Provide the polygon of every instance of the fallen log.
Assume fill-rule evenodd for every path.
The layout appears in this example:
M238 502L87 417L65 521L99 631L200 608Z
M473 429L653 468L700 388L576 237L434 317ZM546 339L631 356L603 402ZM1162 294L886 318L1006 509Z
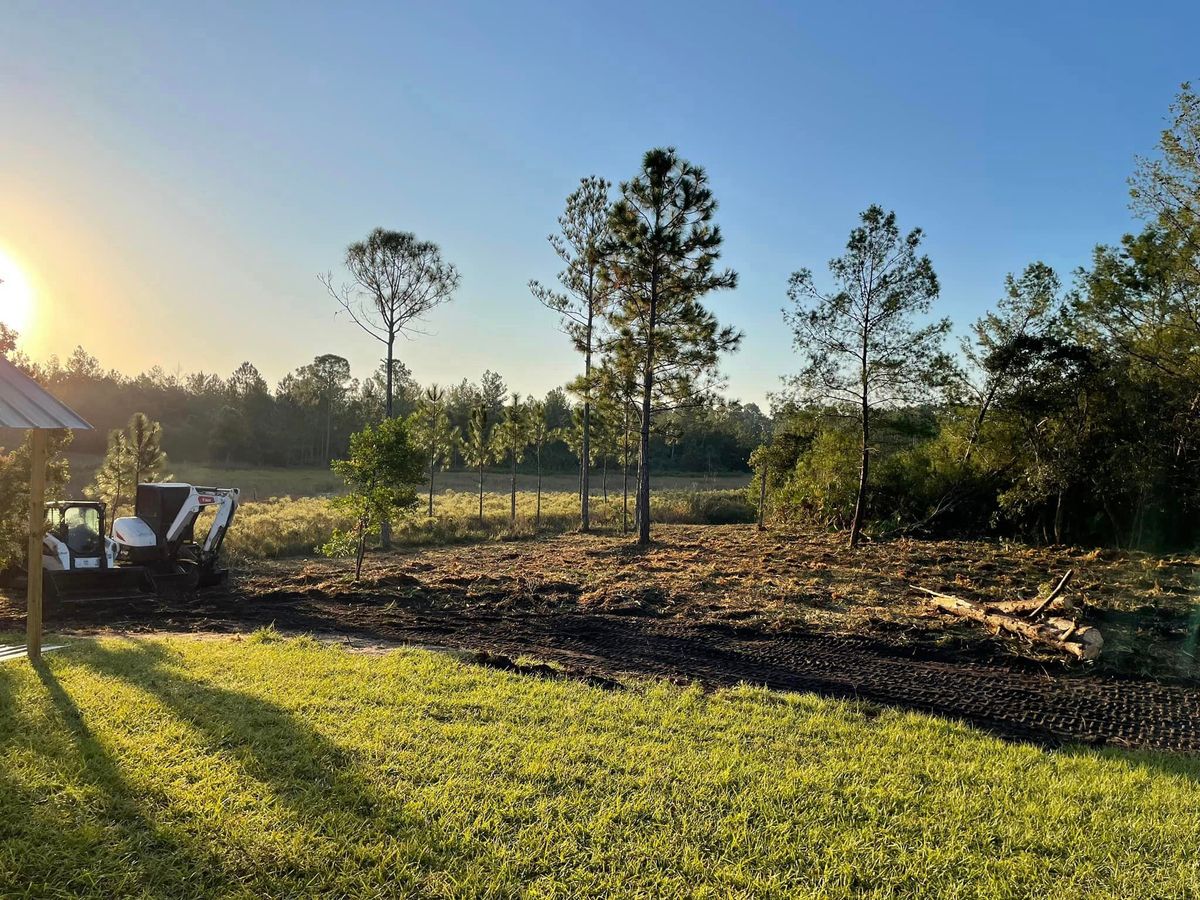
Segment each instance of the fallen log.
M1081 625L1069 619L1058 617L1051 617L1041 622L1033 622L1011 615L989 611L987 607L956 597L925 588L917 588L930 596L932 604L940 610L979 622L999 631L1004 631L1024 638L1032 642L1048 646L1082 660L1090 660L1098 657L1103 645L1103 638L1099 630L1091 626Z
M988 610L1008 614L1027 614L1027 618L1035 618L1061 599L1061 595L1073 577L1073 570L1068 570L1060 580L1055 588L1044 598L1037 598L989 602L985 604Z

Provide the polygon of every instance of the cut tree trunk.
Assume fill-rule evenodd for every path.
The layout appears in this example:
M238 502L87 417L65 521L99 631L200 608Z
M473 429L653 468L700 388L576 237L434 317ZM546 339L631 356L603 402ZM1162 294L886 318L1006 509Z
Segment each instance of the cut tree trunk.
M1068 654L1082 660L1092 660L1099 656L1104 640L1098 629L1061 617L1051 617L1041 622L1034 622L1011 615L992 611L985 606L925 588L917 588L930 596L932 604L940 610L979 622L997 631L1004 631Z

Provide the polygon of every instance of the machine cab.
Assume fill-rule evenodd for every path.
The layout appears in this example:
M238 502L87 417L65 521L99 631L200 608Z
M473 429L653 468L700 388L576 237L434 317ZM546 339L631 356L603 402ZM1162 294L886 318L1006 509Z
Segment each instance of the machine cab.
M81 569L101 569L110 567L113 563L111 546L104 533L105 505L99 502L64 501L46 504L46 529L43 545L44 567L66 571Z

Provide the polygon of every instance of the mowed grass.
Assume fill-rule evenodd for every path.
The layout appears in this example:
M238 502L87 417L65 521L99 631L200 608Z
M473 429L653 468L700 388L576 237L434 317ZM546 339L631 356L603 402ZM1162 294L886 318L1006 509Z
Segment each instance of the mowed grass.
M174 481L213 487L235 487L241 490L243 500L250 501L282 497L309 497L334 495L344 491L344 482L327 467L274 467L214 466L170 459L167 468ZM653 477L656 490L682 492L742 489L750 482L750 473L723 473L719 474L660 474ZM78 498L92 479L103 458L92 454L68 453L71 475L68 495ZM435 491L470 492L478 490L478 473L471 471L436 472ZM573 492L579 483L576 473L551 473L543 476L543 491L550 492ZM485 492L507 494L510 489L510 477L505 471L487 471L484 478ZM618 499L622 489L620 473L613 471L607 477L607 494ZM518 473L517 480L519 492L531 492L536 488L537 475ZM601 470L593 473L592 493L599 498L605 493ZM634 490L634 478L631 473L630 490Z
M713 693L655 683L609 692L571 681L546 681L474 667L440 654L412 649L370 656L267 634L246 641L185 639L79 641L48 656L40 674L21 662L0 667L0 896L123 897L393 897L1194 897L1200 890L1200 761L1154 755L1045 750L1006 743L931 717L746 687Z
M169 459L167 470L174 481L202 486L240 488L243 500L267 499L272 497L291 496L299 497L329 495L341 492L345 488L342 480L327 468L299 467L290 468L272 467L237 467L211 466ZM70 465L71 479L67 490L69 495L76 498L82 497L83 489L93 480L95 471L102 461L101 457L87 454L67 454Z
M579 500L573 492L543 493L541 525L536 520L536 494L528 492L517 493L517 519L512 523L510 498L508 494L484 493L484 522L478 520L479 496L475 492L448 491L434 495L434 517L429 517L425 497L417 510L396 520L392 538L398 546L430 546L476 540L528 538L536 534L572 530L579 526ZM348 529L353 524L349 516L333 507L327 498L278 498L267 501L245 503L240 509L224 544L234 560L290 557L317 554L337 528ZM652 494L651 521L662 524L727 524L752 521L756 512L741 490L687 492L661 491ZM618 533L622 525L622 497L610 495L608 501L595 497L592 507L593 524L598 529ZM633 527L633 501L629 507L629 528ZM206 523L197 527L203 534Z

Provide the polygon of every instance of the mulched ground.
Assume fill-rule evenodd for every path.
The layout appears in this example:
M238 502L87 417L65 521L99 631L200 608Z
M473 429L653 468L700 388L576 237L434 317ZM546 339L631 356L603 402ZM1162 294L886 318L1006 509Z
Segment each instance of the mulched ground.
M756 532L751 527L659 528L654 548L638 553L618 538L573 535L538 541L483 544L396 554L373 560L358 586L334 563L272 563L237 579L232 588L187 602L133 601L72 605L50 627L84 632L243 631L272 623L282 631L476 650L549 662L569 673L604 683L632 675L724 685L742 682L863 700L957 718L1002 736L1048 744L1067 742L1200 752L1200 696L1191 649L1196 633L1192 588L1198 570L1194 560L1014 547L974 542L894 541L849 552L832 536ZM1073 612L1102 627L1108 644L1099 666L1073 666L970 624L933 613L913 588L917 584L980 600L1036 596L1067 568L1075 569ZM0 630L20 629L22 610L12 601L0 605Z

